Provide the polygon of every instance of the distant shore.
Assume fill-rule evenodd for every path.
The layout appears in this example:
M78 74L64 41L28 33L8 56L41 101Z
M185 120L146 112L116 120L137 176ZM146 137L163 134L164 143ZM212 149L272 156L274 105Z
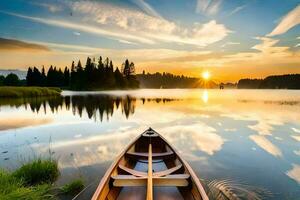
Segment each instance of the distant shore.
M58 88L46 87L29 87L25 86L23 87L5 86L1 86L0 89L0 97L14 98L23 97L33 97L52 96L60 96L62 90Z

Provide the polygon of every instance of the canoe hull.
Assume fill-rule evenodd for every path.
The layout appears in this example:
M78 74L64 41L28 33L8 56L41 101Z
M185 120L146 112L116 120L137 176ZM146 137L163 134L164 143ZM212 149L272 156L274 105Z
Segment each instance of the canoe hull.
M169 143L159 134L152 129L149 128L131 142L115 160L106 172L92 198L92 200L100 200L131 199L174 199L209 200L199 180L189 165Z

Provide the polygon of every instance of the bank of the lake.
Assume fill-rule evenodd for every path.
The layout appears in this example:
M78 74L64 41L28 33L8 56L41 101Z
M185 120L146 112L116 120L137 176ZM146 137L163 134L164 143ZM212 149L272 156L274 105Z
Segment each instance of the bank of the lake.
M12 200L16 199L33 200L51 200L58 199L63 196L69 196L70 199L78 193L84 188L84 182L80 179L76 179L64 185L59 187L55 183L60 174L57 161L51 158L45 159L38 158L23 164L20 168L13 171L9 171L0 168L0 199Z
M59 96L61 92L61 89L52 87L21 87L7 86L3 86L1 87L0 88L0 97L16 98L21 97L34 97L53 96Z

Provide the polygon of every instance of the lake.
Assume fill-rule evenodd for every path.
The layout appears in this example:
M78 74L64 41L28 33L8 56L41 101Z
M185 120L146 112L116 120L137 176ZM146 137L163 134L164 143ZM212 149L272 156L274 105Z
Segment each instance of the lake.
M166 89L148 90L92 92L78 92L64 91L62 97L23 99L0 99L0 168L14 169L23 163L35 157L42 156L47 157L51 156L58 159L59 167L62 173L57 185L63 184L75 178L82 177L90 187L92 191L118 153L136 136L150 127L162 134L181 154L190 164L198 176L204 183L215 182L231 187L242 198L246 199L249 194L256 195L257 199L285 199L292 200L300 199L300 91L284 90L232 90ZM85 198L93 194L89 192L85 193Z

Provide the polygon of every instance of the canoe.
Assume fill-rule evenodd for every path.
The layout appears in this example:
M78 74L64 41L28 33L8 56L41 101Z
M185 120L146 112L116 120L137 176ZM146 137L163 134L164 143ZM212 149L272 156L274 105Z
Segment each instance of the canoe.
M163 199L174 200L180 199L197 200L208 200L206 193L198 178L188 164L178 153L161 135L152 129L149 128L128 145L122 153L117 158L107 171L98 186L91 200L137 200L141 199L152 200L152 199L159 200Z

